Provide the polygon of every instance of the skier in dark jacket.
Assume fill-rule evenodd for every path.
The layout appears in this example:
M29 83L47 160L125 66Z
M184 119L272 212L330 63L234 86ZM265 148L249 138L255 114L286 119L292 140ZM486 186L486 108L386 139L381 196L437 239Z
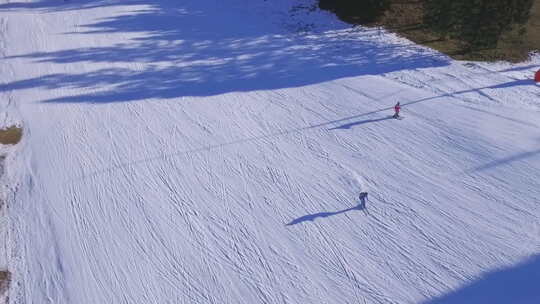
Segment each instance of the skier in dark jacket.
M366 207L366 202L368 198L368 193L366 192L361 192L359 195L360 202L359 209L365 209Z

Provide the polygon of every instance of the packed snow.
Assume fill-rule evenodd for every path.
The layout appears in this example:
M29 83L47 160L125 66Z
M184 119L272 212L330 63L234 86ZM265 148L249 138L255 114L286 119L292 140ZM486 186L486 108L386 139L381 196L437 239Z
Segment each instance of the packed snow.
M9 294L11 303L385 303L540 303L540 114L540 88L531 79L540 66L539 55L522 64L461 62L377 28L353 27L316 8L315 0L122 0L0 0L0 91L1 125L21 124L25 130L23 141L7 158L1 188L8 204L7 233L7 265L14 275ZM401 101L403 120L392 119L392 106ZM359 208L359 192L369 193L365 208Z

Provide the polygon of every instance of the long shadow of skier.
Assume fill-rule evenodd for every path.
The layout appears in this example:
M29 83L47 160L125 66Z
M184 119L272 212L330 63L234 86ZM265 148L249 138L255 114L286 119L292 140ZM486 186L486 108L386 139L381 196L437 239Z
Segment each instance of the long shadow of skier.
M393 119L394 118L391 116L386 117L377 119L371 119L354 122L331 128L328 130L343 129L350 129L351 127L365 124L370 123L378 122L387 120L392 119Z
M355 210L360 211L364 210L362 211L366 212L366 203L367 195L362 197L360 197L360 201L358 206L353 207L346 209L334 212L324 212L306 215L293 220L285 226L289 226L298 224L309 221L313 222L314 221L318 218L325 218L341 214Z

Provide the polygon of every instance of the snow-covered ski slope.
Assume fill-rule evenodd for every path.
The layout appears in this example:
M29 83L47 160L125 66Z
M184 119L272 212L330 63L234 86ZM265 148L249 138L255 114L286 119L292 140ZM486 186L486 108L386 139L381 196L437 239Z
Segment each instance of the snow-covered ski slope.
M540 303L540 89L530 79L540 63L539 56L521 65L458 62L378 29L352 28L315 9L311 0L110 0L28 1L0 0L0 102L10 116L24 125L25 139L9 174L20 178L15 199L9 202L10 228L10 267L14 273L10 298L13 303L395 303ZM389 119L396 101L402 101L404 121ZM358 192L369 192L366 210L358 210Z

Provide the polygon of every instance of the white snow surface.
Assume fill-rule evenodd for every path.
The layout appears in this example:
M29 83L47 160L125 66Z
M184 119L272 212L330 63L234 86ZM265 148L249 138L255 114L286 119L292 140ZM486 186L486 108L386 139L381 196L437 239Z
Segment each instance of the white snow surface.
M8 264L14 275L9 300L17 303L540 303L540 131L540 88L531 79L540 66L539 55L522 64L459 62L377 28L352 27L317 9L313 0L67 0L20 1L0 0L0 92L3 124L20 121L26 130L22 145L9 163L9 181L18 184L16 193L9 201ZM389 119L395 102L401 101L404 120ZM367 209L359 209L358 192L368 192Z

